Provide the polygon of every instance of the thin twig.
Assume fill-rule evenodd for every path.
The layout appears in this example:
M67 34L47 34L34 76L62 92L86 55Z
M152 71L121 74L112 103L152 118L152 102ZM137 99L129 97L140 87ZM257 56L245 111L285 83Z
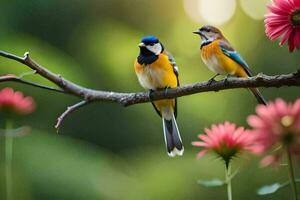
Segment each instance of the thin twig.
M10 81L17 82L32 86L44 89L53 91L62 93L66 93L63 89L51 87L49 86L43 85L30 81L23 79L20 77L13 74L8 74L6 75L0 76L0 82L8 82Z
M82 101L80 102L75 104L66 108L68 109L60 115L57 120L57 122L55 126L56 130L57 128L57 134L58 132L60 127L66 116L70 114L81 107L88 104L89 103L91 102L86 101Z

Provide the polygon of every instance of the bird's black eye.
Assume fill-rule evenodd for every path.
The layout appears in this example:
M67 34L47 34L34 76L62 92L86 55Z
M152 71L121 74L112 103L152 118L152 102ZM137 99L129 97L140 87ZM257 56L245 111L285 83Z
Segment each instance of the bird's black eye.
M149 46L154 46L154 43L150 43Z
M208 32L211 32L211 30L209 29L205 30Z

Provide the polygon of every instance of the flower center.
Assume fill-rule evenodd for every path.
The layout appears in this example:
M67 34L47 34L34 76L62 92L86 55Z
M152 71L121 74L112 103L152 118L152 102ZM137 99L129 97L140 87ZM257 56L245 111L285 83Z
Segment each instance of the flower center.
M291 23L295 26L299 26L300 24L300 9L297 9L291 14L290 19Z
M290 127L293 123L294 120L291 116L287 115L281 118L281 124L285 127Z

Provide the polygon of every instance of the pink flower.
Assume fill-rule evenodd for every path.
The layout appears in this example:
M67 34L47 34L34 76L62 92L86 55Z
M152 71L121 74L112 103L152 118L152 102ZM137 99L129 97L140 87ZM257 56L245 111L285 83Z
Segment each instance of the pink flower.
M254 133L256 142L261 146L261 153L262 153L272 148L275 149L273 155L265 158L262 164L265 165L271 164L275 162L279 162L283 154L282 147L287 147L291 152L291 153L300 155L300 98L294 104L288 103L281 99L276 99L275 102L271 102L266 105L258 105L256 108L256 115L252 115L248 117L248 124L253 127L253 135Z
M12 88L5 88L0 91L0 111L3 112L13 112L19 114L28 114L34 111L35 107L35 104L32 98L33 97L24 97L22 92L16 91L15 93Z
M203 141L197 141L192 143L193 146L203 147L204 149L199 152L197 156L199 158L206 154L206 153L210 151L214 152L224 160L227 166L232 158L236 156L239 152L248 151L254 153L261 151L258 147L253 144L254 139L253 135L249 134L249 131L244 129L243 127L238 127L234 124L227 121L223 124L212 125L210 129L206 128L205 130L206 134L201 134L197 136Z
M281 37L280 45L284 45L287 41L289 45L289 51L292 52L295 48L300 49L300 0L273 0L273 2L267 6L270 12L267 14L265 20L266 33L268 37L272 40L274 40Z

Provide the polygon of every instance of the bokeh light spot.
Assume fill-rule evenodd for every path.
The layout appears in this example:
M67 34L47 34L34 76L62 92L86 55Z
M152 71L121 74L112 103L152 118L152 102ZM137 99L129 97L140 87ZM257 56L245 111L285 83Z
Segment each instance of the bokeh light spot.
M254 19L259 20L263 19L267 9L266 6L266 5L272 1L269 0L240 0L241 4L241 6L244 12L250 17Z
M198 8L199 0L185 0L183 1L184 3L184 9L186 13L193 21L197 22L201 22L202 20L200 13Z
M184 7L186 12L191 19L197 22L203 22L208 23L214 25L220 25L225 23L231 19L235 12L236 8L236 0L184 0Z

